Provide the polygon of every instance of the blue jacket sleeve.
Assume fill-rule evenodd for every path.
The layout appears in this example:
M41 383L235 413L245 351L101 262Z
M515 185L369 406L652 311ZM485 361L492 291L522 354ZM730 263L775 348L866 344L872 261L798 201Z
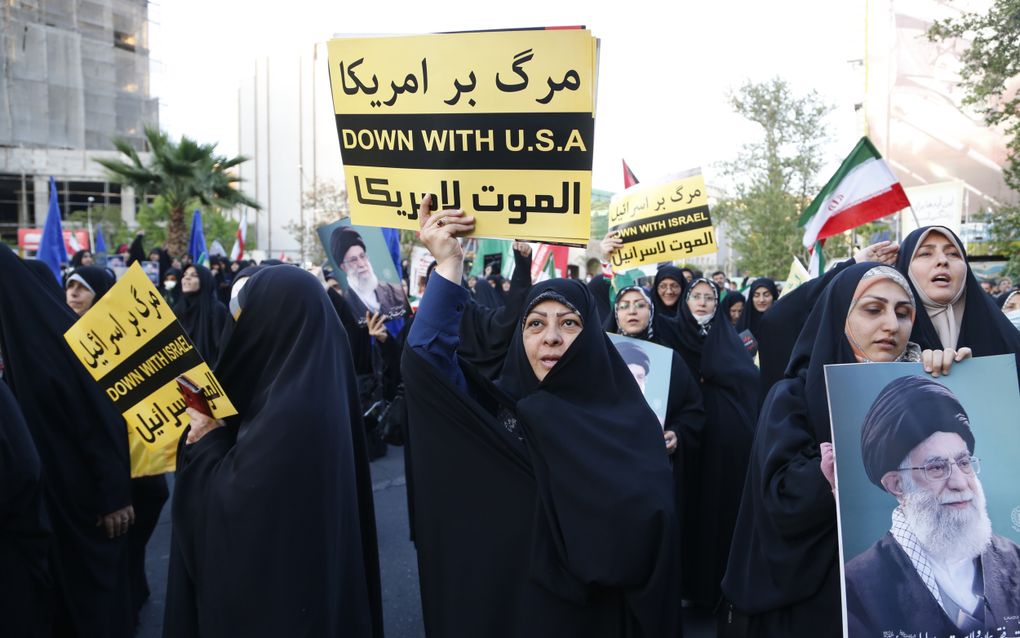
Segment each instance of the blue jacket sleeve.
M407 338L407 347L411 348L444 376L462 390L467 391L466 381L458 363L456 352L459 344L459 327L469 294L464 288L451 282L439 275L433 274L429 280Z

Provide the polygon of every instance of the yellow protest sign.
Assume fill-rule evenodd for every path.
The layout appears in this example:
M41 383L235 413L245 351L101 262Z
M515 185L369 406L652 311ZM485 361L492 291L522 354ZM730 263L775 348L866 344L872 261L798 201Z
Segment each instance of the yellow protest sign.
M804 266L800 260L795 256L793 259L787 280L784 284L780 294L780 298L792 291L811 278L809 271Z
M649 186L637 185L623 192L611 201L608 216L609 231L615 231L624 243L623 247L613 252L611 259L614 268L619 269L717 252L712 222L710 218L706 186L700 170L694 170L661 184Z
M133 477L158 474L175 470L177 442L189 420L184 399L177 388L176 378L182 374L201 386L214 416L220 418L236 414L236 410L163 299L137 262L124 275L101 299L63 335L71 349L126 420Z
M352 221L358 225L417 229L417 210L423 194L435 194L441 208L460 208L476 218L476 236L526 239L567 243L585 243L589 235L597 56L597 40L585 29L540 29L390 37L338 38L327 43L331 86Z

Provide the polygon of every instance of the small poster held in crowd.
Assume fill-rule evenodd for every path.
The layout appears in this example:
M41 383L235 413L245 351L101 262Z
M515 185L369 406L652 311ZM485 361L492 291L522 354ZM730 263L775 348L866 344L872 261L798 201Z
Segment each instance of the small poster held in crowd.
M190 421L186 413L186 402L178 389L177 376L184 375L201 387L214 418L222 418L236 414L236 410L178 321L139 264L134 264L112 288L63 335L74 353L126 420L133 477L161 474L175 469L177 445L181 434Z
M673 350L650 342L617 334L607 333L610 339L634 376L648 404L659 419L660 425L664 428L669 395L670 380L672 371L672 358Z
M430 265L436 261L427 248L419 246L415 246L411 249L409 264L409 298L412 308L416 308L422 297L426 286L426 274Z
M380 313L386 320L405 316L409 307L408 299L380 228L372 227L352 226L348 218L318 228L317 232L337 280L340 284L344 295L359 323L365 324L367 312Z
M127 271L126 259L123 254L119 254L115 255L110 255L106 257L104 266L112 271L118 281L122 278Z
M418 207L425 193L437 196L432 208L460 208L476 218L475 236L584 244L589 238L598 41L584 28L548 29L541 28L392 37L337 38L328 42L328 62L338 134L352 218L358 225L418 229Z
M155 261L141 261L141 266L147 277L154 285L159 286L159 263Z
M825 371L833 437L845 638L872 638L878 636L1020 636L1020 482L1020 428L1016 427L1020 408L1015 357L1003 355L977 358L954 364L950 375L934 378L917 363L826 365Z
M625 244L611 255L611 264L618 270L712 253L717 251L713 225L709 213L707 189L700 168L670 177L668 181L650 185L644 183L633 186L611 200L608 216L609 232L615 232Z

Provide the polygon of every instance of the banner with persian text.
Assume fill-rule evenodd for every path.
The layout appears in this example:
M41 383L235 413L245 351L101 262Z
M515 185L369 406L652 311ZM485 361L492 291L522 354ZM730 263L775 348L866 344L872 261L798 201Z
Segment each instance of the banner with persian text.
M666 181L650 185L640 184L626 190L611 201L608 216L609 231L620 237L624 243L623 247L613 252L610 263L618 270L717 252L713 226L709 212L707 192L703 176L698 168L675 176Z
M598 42L585 28L474 32L393 37L336 38L328 43L331 86L352 221L359 225L417 229L418 206L424 194L436 195L434 207L462 209L476 218L476 236L584 244L589 236Z
M132 477L160 474L175 470L177 445L181 434L190 420L186 413L186 403L178 389L177 376L184 375L201 388L214 417L223 418L237 413L210 369L137 261L104 296L63 335L74 353L127 421Z

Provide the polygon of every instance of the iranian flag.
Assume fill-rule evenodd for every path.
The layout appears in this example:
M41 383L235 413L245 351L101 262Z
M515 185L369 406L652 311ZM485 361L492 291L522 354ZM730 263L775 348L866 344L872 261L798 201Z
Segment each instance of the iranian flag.
M825 186L803 213L798 224L805 229L803 240L804 247L812 250L814 263L816 254L820 258L821 242L827 238L896 212L910 206L903 188L868 138L863 137Z
M231 261L236 261L243 258L245 248L246 230L247 225L246 220L246 210L242 212L237 231L236 232L236 238L229 257Z

